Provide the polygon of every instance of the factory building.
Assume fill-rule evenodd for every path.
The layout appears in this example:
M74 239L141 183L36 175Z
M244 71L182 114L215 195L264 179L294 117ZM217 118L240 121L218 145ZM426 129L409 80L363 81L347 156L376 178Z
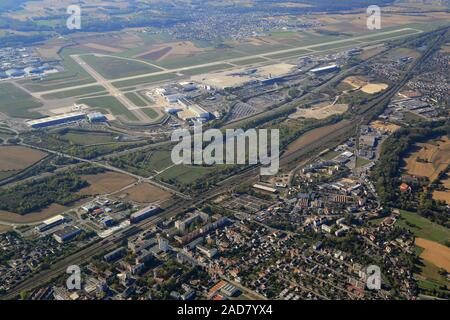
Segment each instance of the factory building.
M156 206L149 206L137 212L133 213L130 217L130 222L133 223L137 223L159 212L160 210L160 208Z
M60 243L64 243L73 239L80 234L83 230L77 227L73 226L68 226L60 230L56 231L53 235L53 237L56 241Z
M43 232L48 230L52 228L65 222L65 217L61 215L57 215L42 222L43 223L39 225L34 228L39 232Z
M86 115L84 113L80 112L71 112L73 113L68 113L56 116L53 116L40 119L36 120L31 120L27 122L28 125L33 128L42 128L56 125L68 123L78 121L85 119Z
M253 188L263 191L271 193L277 193L278 191L277 189L267 186L259 184L255 184L254 183Z

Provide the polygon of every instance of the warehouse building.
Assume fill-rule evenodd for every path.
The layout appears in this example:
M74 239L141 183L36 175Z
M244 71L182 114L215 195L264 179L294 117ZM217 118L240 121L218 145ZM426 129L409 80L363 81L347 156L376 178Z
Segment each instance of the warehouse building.
M57 216L50 218L44 221L43 222L43 223L35 227L35 229L39 232L43 232L48 230L52 228L65 222L65 217L62 215L57 215Z
M137 212L132 214L130 217L130 223L137 223L159 212L160 210L160 208L156 206L149 206Z
M272 193L277 193L278 191L277 189L267 186L259 184L255 184L254 183L253 188L257 189L261 191Z
M54 116L49 117L35 120L31 120L26 123L32 128L42 128L56 125L68 123L78 121L85 119L86 115L84 113L80 112L71 112L73 113L68 113L60 115Z
M60 243L64 243L69 241L73 239L80 234L83 230L77 227L73 226L68 226L60 230L56 231L53 235L54 239L58 242Z

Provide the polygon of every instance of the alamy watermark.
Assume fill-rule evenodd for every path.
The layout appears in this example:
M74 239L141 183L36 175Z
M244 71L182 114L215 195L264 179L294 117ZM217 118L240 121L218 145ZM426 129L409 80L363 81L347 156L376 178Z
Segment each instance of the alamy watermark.
M179 143L173 149L171 155L172 162L175 164L196 165L215 165L226 164L255 165L260 164L262 166L260 171L261 175L277 175L279 168L279 129L249 129L245 131L241 129L227 129L225 135L218 129L210 129L203 131L202 125L194 126L193 136L189 130L177 130L172 133L171 141Z
M371 30L380 30L381 28L381 9L378 5L372 5L367 8L367 15L368 15L366 24L368 29Z
M369 290L380 290L381 288L381 270L379 266L373 265L371 265L367 267L366 274L366 285Z
M77 265L72 265L67 267L66 273L70 275L66 281L66 285L68 290L80 290L81 288L81 270L79 266Z
M80 30L81 28L81 7L77 5L71 5L67 7L67 11L65 12L70 15L67 19L66 21L66 25L69 30Z

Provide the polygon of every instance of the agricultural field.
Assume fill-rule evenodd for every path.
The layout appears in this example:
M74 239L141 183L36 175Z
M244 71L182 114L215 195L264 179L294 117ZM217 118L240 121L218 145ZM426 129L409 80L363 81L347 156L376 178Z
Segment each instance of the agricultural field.
M78 103L87 105L95 109L100 109L98 110L106 111L111 114L115 116L124 116L130 120L134 121L138 120L136 116L129 110L118 100L112 96L104 96L100 97L79 99Z
M430 178L428 179L433 182L447 167L450 163L450 139L445 136L426 143L418 143L415 151L411 152L407 158L405 159L406 165L404 169L411 175Z
M414 276L418 281L419 287L428 291L439 290L444 286L448 286L447 280L440 272L443 268L449 273L450 261L450 250L448 246L450 239L450 232L448 229L414 213L401 210L401 218L397 223L400 227L410 230L416 237L415 243L417 253L420 259L419 268L419 272Z
M442 184L445 190L434 190L433 193L433 199L438 200L445 201L449 206L450 204L450 177L448 177L440 182L442 183Z
M95 54L97 55L83 55L81 58L98 72L105 78L110 80L120 78L132 76L161 71L161 69L146 63L140 62L136 60L120 58L110 56Z
M29 213L25 215L18 214L10 211L0 210L0 222L18 224L26 224L37 223L66 211L72 207L70 206L65 206L57 204L52 204L47 207L41 210ZM76 204L72 205L76 207Z
M77 192L82 195L97 196L95 195L107 194L115 192L135 182L135 179L124 174L119 173L115 172L106 172L92 175L82 175L80 178L88 182L89 186Z
M0 112L4 113L11 117L33 119L41 118L43 116L39 113L32 110L42 106L42 103L23 90L17 86L11 83L0 83Z
M440 268L444 269L448 272L450 272L450 248L444 245L431 241L421 238L416 238L415 242L416 246L418 246L424 249L424 250L419 257L432 263L436 266Z
M160 174L157 177L160 181L176 185L176 186L194 184L201 179L206 178L210 174L219 169L212 167L193 166L181 165L176 165Z
M0 172L21 170L25 169L44 158L47 156L47 153L37 150L21 146L0 146Z
M283 156L288 156L293 153L300 149L304 148L305 146L309 145L312 140L317 140L318 138L327 136L333 133L337 130L348 125L349 122L346 119L335 124L330 125L311 130L304 134L294 141L290 143L286 151Z
M402 210L401 213L401 219L397 222L400 227L407 229L413 233L416 237L439 243L445 245L450 239L450 231L446 228L427 219L415 213Z
M125 190L114 196L122 200L134 202L142 204L152 203L159 202L159 203L163 202L171 197L170 193L155 186L148 183L142 183Z

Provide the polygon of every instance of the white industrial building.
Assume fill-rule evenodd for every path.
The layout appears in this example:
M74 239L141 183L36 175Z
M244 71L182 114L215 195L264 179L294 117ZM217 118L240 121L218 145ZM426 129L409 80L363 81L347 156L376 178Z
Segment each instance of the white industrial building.
M82 120L86 117L85 113L81 112L71 112L73 113L68 113L60 115L47 117L45 118L34 120L27 121L27 125L33 128L41 128L56 125L73 122Z

